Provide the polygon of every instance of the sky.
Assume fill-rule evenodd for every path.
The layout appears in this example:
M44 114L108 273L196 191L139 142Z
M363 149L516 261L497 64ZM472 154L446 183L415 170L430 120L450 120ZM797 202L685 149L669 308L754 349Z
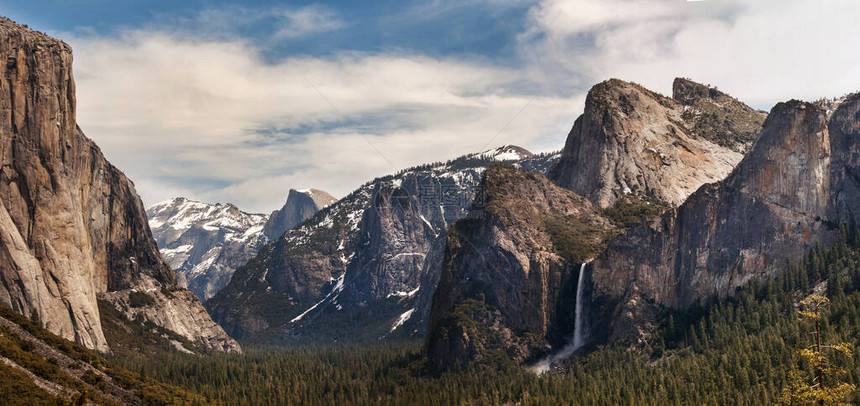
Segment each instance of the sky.
M612 77L636 82L668 96L673 78L684 77L716 86L755 107L767 110L778 101L840 96L860 89L860 28L855 28L860 2L853 0L702 0L536 0L322 1L318 2L166 0L0 0L0 14L68 42L74 50L79 125L102 149L108 159L132 178L146 206L178 195L208 202L230 202L249 212L268 212L282 206L289 189L320 188L340 197L367 181L412 166L513 143L540 153L561 148L591 86Z

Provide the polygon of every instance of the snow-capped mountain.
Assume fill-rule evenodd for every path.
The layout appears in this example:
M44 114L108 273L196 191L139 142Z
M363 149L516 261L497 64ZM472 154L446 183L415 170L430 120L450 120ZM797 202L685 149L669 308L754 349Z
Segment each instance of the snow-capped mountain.
M309 220L262 248L259 255L246 266L239 269L228 286L206 303L211 314L234 338L258 335L261 339L288 340L304 340L317 338L354 340L375 339L394 334L423 334L433 292L438 279L448 226L454 221L467 215L478 190L485 168L498 161L545 174L559 154L535 155L520 147L506 146L497 149L468 155L446 162L440 162L414 167L367 183L345 197L322 210Z
M283 207L270 215L246 213L231 204L210 204L179 197L153 205L147 211L150 226L163 257L187 280L188 288L204 301L210 298L227 284L236 269L248 262L267 241L278 238L287 230L308 219L321 209L335 200L329 193L317 189L291 190Z
M252 258L265 240L263 229L268 217L262 214L252 214L243 212L231 204L210 204L179 197L153 205L147 209L149 224L162 255L175 270L187 280L188 288L202 300L208 299L229 282L234 270Z

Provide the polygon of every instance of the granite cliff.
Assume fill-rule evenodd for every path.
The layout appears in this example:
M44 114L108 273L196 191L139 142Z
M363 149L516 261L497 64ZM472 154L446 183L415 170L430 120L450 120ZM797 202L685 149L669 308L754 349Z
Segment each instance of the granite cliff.
M582 197L555 185L542 175L503 166L494 166L487 170L482 183L483 199L475 202L468 217L454 223L449 231L441 277L434 297L427 340L431 366L437 370L479 360L493 352L501 352L519 362L528 360L554 346L561 346L570 339L571 328L558 328L574 324L574 315L571 311L576 295L579 264L597 254L604 243L617 230L610 219L603 216L601 210Z
M761 134L749 153L732 174L722 182L704 186L679 207L667 213L659 220L632 229L612 242L606 251L595 260L589 270L594 286L594 300L607 304L591 308L594 338L614 340L640 337L648 332L653 312L664 307L682 309L718 296L730 295L738 287L757 277L770 277L788 260L796 260L816 244L828 245L836 237L840 225L855 221L860 203L857 194L858 148L860 97L854 95L846 99L829 118L827 112L817 105L798 101L779 103L768 116Z
M36 319L51 332L90 348L108 352L110 348L102 330L97 300L104 299L123 309L131 296L144 294L151 299L148 305L136 308L143 318L213 348L238 352L239 348L206 314L200 302L189 292L179 287L176 277L159 253L150 232L143 207L131 181L108 162L94 143L85 137L75 120L75 86L72 74L72 52L69 45L0 18L0 54L5 62L0 65L0 147L0 243L0 302L28 317Z
M760 129L765 115L712 88L684 79L675 79L673 99L666 97L633 83L612 79L594 86L588 93L584 112L575 122L558 163L548 175L554 182L583 196L602 208L611 207L625 197L652 197L673 207L680 204L701 185L721 180L730 173Z
M714 89L685 79L675 79L673 99L662 96L633 83L612 79L593 86L588 95L584 112L576 121L559 160L547 174L555 185L534 177L525 178L506 171L486 172L487 192L505 207L517 207L502 214L478 207L468 219L458 221L450 228L441 279L434 298L427 341L431 364L437 371L480 359L497 350L520 362L531 362L551 352L568 354L582 346L575 334L585 334L585 325L576 332L577 299L580 293L602 306L611 298L592 296L591 268L582 265L602 251L610 237L631 226L658 218L665 211L678 206L702 185L721 180L732 171L759 130L765 115ZM632 250L651 250L650 241L632 245ZM581 314L580 321L601 315ZM622 275L611 283L624 284Z
M270 242L279 239L286 231L291 229L310 218L320 210L334 203L337 199L326 192L321 190L310 188L312 189L300 190L290 189L287 199L284 205L281 209L273 211L269 216L264 228L263 233Z

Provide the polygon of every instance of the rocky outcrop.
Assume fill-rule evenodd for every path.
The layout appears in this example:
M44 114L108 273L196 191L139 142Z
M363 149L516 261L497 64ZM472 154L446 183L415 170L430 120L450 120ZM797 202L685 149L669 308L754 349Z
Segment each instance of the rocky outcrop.
M682 118L687 128L696 136L703 138L720 146L744 154L748 151L758 136L765 118L765 113L754 109L713 87L694 82L684 78L676 78L673 83L673 93L672 98L683 106Z
M845 98L830 117L828 128L830 135L830 143L831 149L830 186L832 190L828 207L828 218L835 222L842 223L853 221L860 219L860 178L860 101L860 95L855 94Z
M186 282L188 288L204 301L210 298L228 283L236 268L246 263L255 256L266 240L263 234L263 228L268 219L266 215L245 213L232 204L210 204L194 201L180 197L156 204L146 210L150 227L162 254L170 266L178 272Z
M584 112L576 121L564 147L561 158L548 175L554 182L587 198L593 203L604 208L612 206L625 196L652 197L671 206L677 206L702 185L723 179L743 157L743 153L759 130L765 115L716 90L681 78L675 81L673 100L632 83L612 79L594 86L588 93Z
M675 80L672 100L634 84L614 79L595 85L588 94L584 113L576 120L560 159L547 174L556 185L510 175L516 181L498 182L499 173L487 172L488 194L495 193L505 207L516 207L505 216L479 214L453 224L449 236L442 276L434 300L427 346L432 366L439 370L472 362L499 350L521 363L552 351L547 365L581 347L588 332L586 320L596 317L617 317L593 311L598 308L612 308L620 299L612 295L594 294L593 267L580 264L598 253L612 234L643 221L655 221L663 211L677 206L703 185L724 179L742 158L765 116L715 89L683 79ZM660 249L659 240L630 243L629 262L638 249ZM580 339L573 340L575 312L582 312ZM552 256L560 247L589 254ZM623 273L606 285L625 286ZM583 309L577 309L577 293L582 293Z
M749 153L730 176L722 182L703 187L678 208L667 213L659 221L635 228L612 242L607 250L596 259L591 270L595 299L612 305L594 307L592 320L599 320L594 339L636 338L647 333L647 326L655 309L663 306L682 309L717 296L729 295L738 287L757 277L771 277L786 260L797 259L817 243L827 244L835 237L839 224L853 221L860 205L857 192L858 155L860 96L846 98L828 121L827 112L815 104L793 101L776 105L765 122L763 131Z
M432 295L439 277L447 228L454 221L466 216L484 171L490 163L501 161L544 171L555 159L553 153L535 156L519 147L503 147L498 149L408 169L394 175L376 179L322 210L313 217L263 248L257 258L238 270L227 287L206 304L213 316L234 337L267 336L290 342L327 340L350 341L373 340L400 335L424 335Z
M272 212L265 224L263 231L268 240L273 241L279 239L286 231L291 229L313 216L316 212L333 203L337 200L327 192L312 188L300 191L290 189L287 199L283 207L279 210Z
M178 289L175 275L163 260L150 233L142 204L130 180L105 159L96 145L84 136L75 121L75 100L71 48L64 43L17 25L8 20L0 19L0 54L5 62L0 65L0 150L2 165L0 178L0 301L27 317L37 318L49 330L63 337L102 351L110 350L101 327L96 297L148 289L172 291ZM177 316L171 326L182 329L192 341L224 340L231 351L239 348L207 317L190 317L203 311L199 301L189 299L174 302Z
M523 361L570 340L574 323L573 307L559 304L574 304L580 263L597 254L604 243L615 232L612 223L601 215L600 210L585 199L568 190L558 187L543 176L505 167L491 167L486 173L483 183L485 200L476 201L468 218L455 222L449 232L442 273L433 302L427 348L432 366L438 370L478 360L494 351L502 351L517 361Z

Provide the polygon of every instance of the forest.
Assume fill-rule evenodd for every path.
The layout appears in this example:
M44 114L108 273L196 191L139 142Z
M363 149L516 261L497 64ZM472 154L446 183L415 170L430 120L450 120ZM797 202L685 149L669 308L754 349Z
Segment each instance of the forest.
M855 227L844 227L836 244L828 249L816 245L800 262L787 264L776 278L753 281L732 296L683 313L665 311L656 329L645 342L595 345L560 369L537 375L498 356L460 370L434 375L428 373L421 342L406 341L365 346L339 345L277 348L246 346L245 355L209 354L203 356L164 351L152 356L116 355L111 360L144 376L177 385L216 404L278 404L489 405L503 404L542 405L548 404L619 405L761 405L778 403L786 388L812 385L815 367L801 352L814 342L814 324L799 318L799 305L810 293L828 297L830 304L821 314L821 337L826 343L847 343L855 349L860 341L860 231ZM826 361L845 372L828 377L832 384L856 385L860 377L856 359L825 352ZM860 397L853 393L832 403L860 404Z

